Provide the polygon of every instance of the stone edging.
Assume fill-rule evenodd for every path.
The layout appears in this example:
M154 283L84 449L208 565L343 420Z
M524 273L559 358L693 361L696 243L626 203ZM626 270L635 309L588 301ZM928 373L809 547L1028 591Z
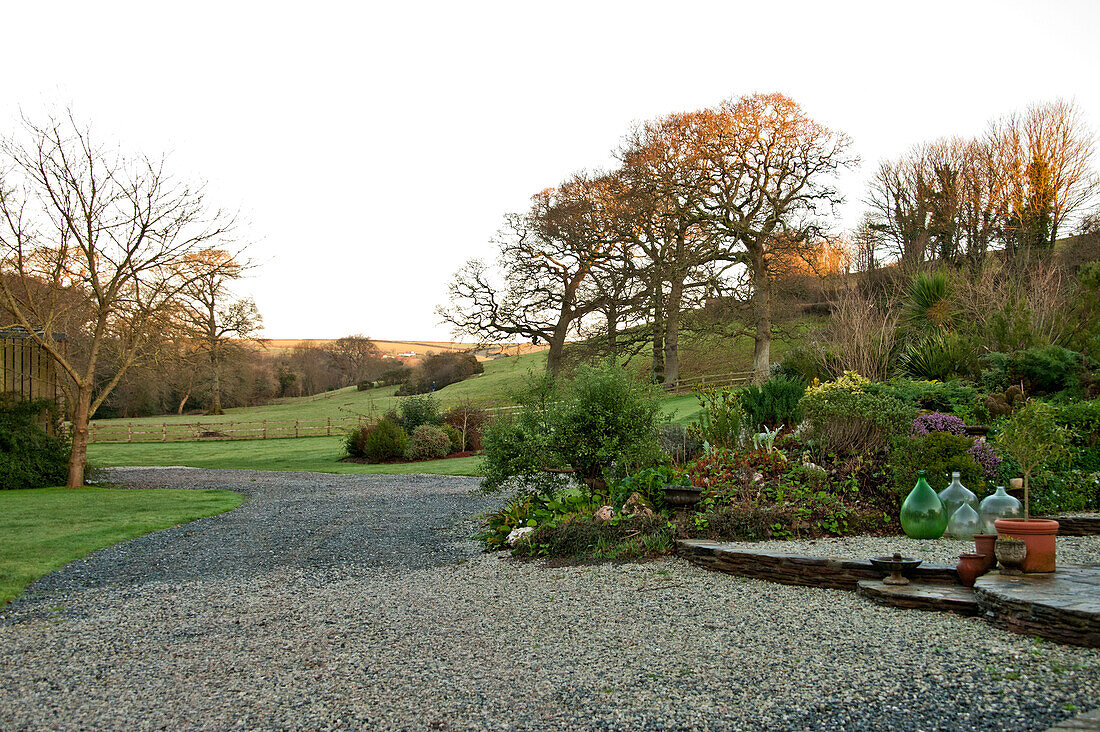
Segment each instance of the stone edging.
M842 560L764 552L751 552L732 549L720 542L693 540L679 540L676 553L692 562L706 568L731 574L778 582L784 584L856 591L860 580L881 580L884 574L867 560ZM946 565L923 564L905 574L915 582L958 584L958 577L955 567Z

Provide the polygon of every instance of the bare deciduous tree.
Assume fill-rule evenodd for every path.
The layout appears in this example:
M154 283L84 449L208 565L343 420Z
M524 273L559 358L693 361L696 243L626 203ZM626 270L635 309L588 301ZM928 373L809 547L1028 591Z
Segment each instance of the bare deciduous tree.
M183 262L183 274L188 283L183 291L187 298L183 303L181 312L186 325L195 332L196 340L205 355L211 379L211 400L209 410L211 414L222 414L222 369L226 359L255 341L255 337L262 327L262 319L252 298L235 298L230 290L231 283L239 278L251 265L223 249L207 248L185 256Z
M710 113L700 144L705 175L701 215L715 234L726 241L725 259L744 266L751 284L750 296L754 342L753 370L755 380L765 380L769 370L772 333L772 284L776 274L772 254L780 249L815 244L823 238L824 218L842 199L831 180L839 171L856 163L847 153L850 138L809 118L794 101L781 94L757 94L726 102Z
M39 125L25 118L21 135L5 138L0 145L0 275L0 302L15 323L26 329L65 373L74 438L67 485L83 486L90 419L127 370L151 357L161 344L161 335L179 308L188 280L184 267L187 257L228 235L233 219L207 206L202 189L174 179L166 172L165 162L105 148L68 113ZM56 332L68 336L67 346L51 337Z
M438 314L458 332L484 338L518 336L549 343L547 370L554 375L560 370L566 337L584 318L600 308L599 294L591 287L593 270L609 263L617 254L617 235L608 218L607 203L610 178L577 175L556 188L546 190L534 196L528 213L509 215L500 236L496 275L480 260L471 260L457 273L449 288L452 307L439 309Z

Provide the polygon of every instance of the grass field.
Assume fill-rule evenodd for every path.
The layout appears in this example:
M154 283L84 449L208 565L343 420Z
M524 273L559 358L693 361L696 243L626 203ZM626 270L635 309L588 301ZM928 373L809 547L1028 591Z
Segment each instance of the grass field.
M151 443L106 443L89 445L89 463L98 467L131 466L180 466L207 468L318 472L344 474L401 474L424 473L446 475L479 475L480 457L468 457L410 463L368 465L339 462L343 456L342 437L311 437L294 439Z
M226 511L238 506L244 500L240 494L218 490L171 490L151 489L129 490L100 487L89 487L76 490L57 488L0 491L0 606L17 597L30 582L72 561L104 547L153 531Z
M228 409L223 415L209 416L163 415L146 418L95 420L99 425L152 424L204 423L211 424L248 421L323 420L358 416L377 417L398 405L400 398L394 396L397 386L389 386L359 392L354 386L310 397L282 399L265 406ZM485 372L462 382L445 387L434 394L443 409L468 401L478 406L493 406L510 404L509 393L520 386L528 374L540 373L545 369L546 351L484 362Z

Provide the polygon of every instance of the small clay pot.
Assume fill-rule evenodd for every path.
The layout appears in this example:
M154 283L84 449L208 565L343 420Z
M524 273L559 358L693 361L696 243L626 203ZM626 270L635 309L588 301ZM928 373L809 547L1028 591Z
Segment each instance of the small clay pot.
M960 582L964 587L973 587L977 577L985 573L986 555L974 553L958 555L960 560L956 568L959 576Z
M975 554L984 555L985 557L983 565L982 574L991 570L996 565L995 550L995 543L998 538L996 534L979 534L974 536L975 546Z

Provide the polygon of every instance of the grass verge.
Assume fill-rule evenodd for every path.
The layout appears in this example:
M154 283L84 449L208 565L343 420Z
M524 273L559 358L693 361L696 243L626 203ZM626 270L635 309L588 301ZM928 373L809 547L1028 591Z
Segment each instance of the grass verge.
M221 490L122 489L103 487L87 487L82 489L50 488L0 491L0 607L17 597L26 585L38 578L96 550L154 531L235 508L245 499L240 494Z
M473 476L481 475L480 468L481 458L476 456L410 463L380 464L371 465L339 462L343 454L343 437L323 437L201 442L135 443L103 443L88 445L89 461L95 466L165 466L178 465L199 468L318 472L344 474L408 474L419 473Z

